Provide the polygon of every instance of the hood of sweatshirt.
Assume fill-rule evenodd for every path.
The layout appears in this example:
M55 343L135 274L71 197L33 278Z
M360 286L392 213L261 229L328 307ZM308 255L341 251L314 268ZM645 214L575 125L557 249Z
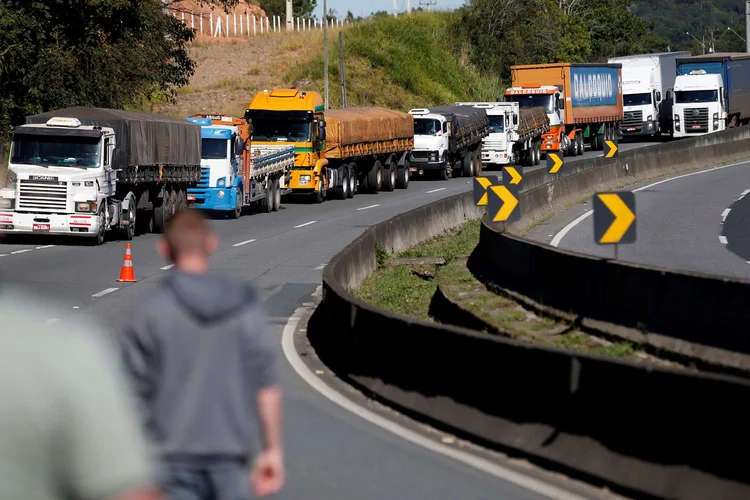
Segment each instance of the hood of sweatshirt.
M204 322L210 322L225 319L229 315L234 315L242 312L255 304L259 297L251 285L231 278L231 277L213 273L201 274L191 274L175 270L170 273L164 280L165 285L183 306L187 312Z

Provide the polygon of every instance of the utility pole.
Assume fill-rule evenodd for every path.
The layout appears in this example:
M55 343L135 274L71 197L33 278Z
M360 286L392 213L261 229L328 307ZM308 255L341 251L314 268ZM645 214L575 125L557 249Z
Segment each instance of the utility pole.
M746 44L746 52L750 52L750 1L745 1L745 12L746 18L745 22L746 32L745 40Z
M407 14L411 14L411 0L407 0Z
M325 101L324 105L326 110L329 109L329 92L328 51L328 31L327 8L327 1L325 0L323 2L323 6L324 14L323 12L324 34L324 77L325 97Z
M397 17L398 13L398 11L397 0L393 0L393 13L394 17Z
M346 85L345 68L344 54L344 50L343 29L339 33L339 45L340 67L341 89L341 105L342 109L347 107Z
M286 17L287 31L293 31L294 29L293 9L292 0L286 0Z

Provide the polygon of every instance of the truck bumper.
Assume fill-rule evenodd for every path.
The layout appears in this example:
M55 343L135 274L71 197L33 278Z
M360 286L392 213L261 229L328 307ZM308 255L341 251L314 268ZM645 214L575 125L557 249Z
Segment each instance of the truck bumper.
M236 188L230 187L228 188L196 188L188 189L187 195L188 199L193 208L206 210L223 211L230 211L235 209L237 200L238 192Z
M45 234L88 237L96 237L99 230L99 218L94 214L37 214L6 212L0 212L0 234Z
M432 162L427 159L419 158L410 158L410 172L417 172L421 170L439 170L444 169L445 165L442 161Z
M291 172L291 178L288 186L291 190L291 194L306 194L315 193L317 189L318 178L312 170L300 170Z
M621 135L624 137L642 135L653 135L658 131L658 127L656 121L645 121L638 125L633 125L626 127L621 124L620 129Z
M490 164L507 165L511 163L511 159L509 154L498 151L490 151L482 150L482 162L486 164Z

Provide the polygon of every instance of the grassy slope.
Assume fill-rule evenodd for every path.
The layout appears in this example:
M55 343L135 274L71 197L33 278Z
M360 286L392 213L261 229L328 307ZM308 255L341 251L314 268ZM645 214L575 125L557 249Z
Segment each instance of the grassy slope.
M416 13L410 16L377 18L344 31L348 106L381 106L403 110L418 107L452 103L459 100L496 100L504 91L499 78L480 74L478 70L468 62L468 58L461 49L461 41L452 35L457 21L454 13ZM322 92L324 88L323 52L321 48L311 59L292 69L289 74L289 84ZM338 33L329 38L329 87L331 107L338 107L341 103Z

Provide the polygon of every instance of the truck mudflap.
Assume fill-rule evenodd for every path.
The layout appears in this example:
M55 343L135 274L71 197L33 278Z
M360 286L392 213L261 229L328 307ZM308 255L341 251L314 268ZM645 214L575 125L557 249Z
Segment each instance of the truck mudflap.
M36 214L9 212L0 212L0 233L9 234L46 234L87 237L96 237L99 230L99 218L94 214Z

